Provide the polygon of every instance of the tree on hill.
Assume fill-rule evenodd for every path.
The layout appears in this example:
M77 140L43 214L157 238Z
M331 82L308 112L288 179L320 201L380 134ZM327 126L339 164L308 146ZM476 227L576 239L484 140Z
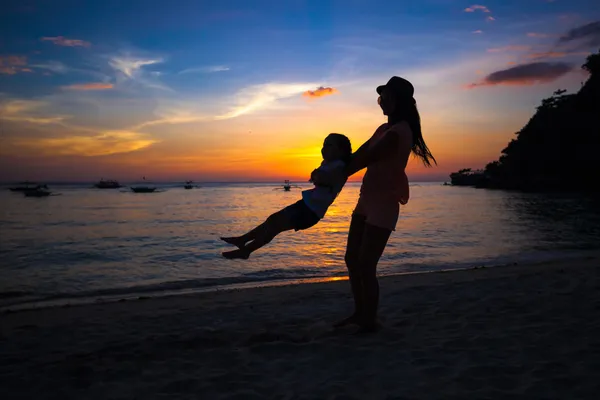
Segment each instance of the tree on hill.
M600 164L597 160L600 147L600 52L588 56L582 68L591 74L577 94L566 94L565 90L557 90L551 97L544 99L532 117L501 152L500 158L486 166L485 171L492 187L526 190L597 190L592 186L600 182Z

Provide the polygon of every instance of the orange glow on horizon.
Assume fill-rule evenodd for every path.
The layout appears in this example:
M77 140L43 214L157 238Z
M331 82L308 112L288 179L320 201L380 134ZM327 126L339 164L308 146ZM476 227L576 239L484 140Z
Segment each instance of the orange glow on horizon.
M144 176L154 180L171 180L192 179L196 181L282 181L286 179L300 183L308 183L311 172L322 163L320 151L325 137L332 132L342 133L349 137L355 152L385 120L375 102L368 107L317 101L308 106L302 101L302 107L282 111L278 110L221 121L198 122L149 126L136 131L83 131L70 133L50 125L37 124L53 135L37 140L15 139L1 151L5 155L19 154L25 167L15 171L7 160L6 176L11 179L94 180L103 176L126 181ZM425 140L438 162L438 166L427 168L417 159L411 156L406 170L410 181L425 179L445 180L450 172L463 168L479 168L496 159L521 123L517 121L488 124L486 115L469 115L466 122L463 116L442 109L433 112L421 110ZM350 177L349 182L362 181L364 170Z
M188 140L180 142L159 142L139 150L115 154L86 157L74 155L69 156L49 155L57 163L61 158L65 164L64 175L73 170L73 165L68 159L76 160L77 170L83 175L87 169L89 179L96 179L97 175L106 176L110 173L116 179L126 179L130 177L145 176L155 179L183 179L227 181L246 181L253 180L281 181L288 179L297 182L308 182L312 170L318 167L322 161L320 151L324 135L320 129L317 134L287 135L273 139L265 146L271 136L268 132L260 138L240 137L235 140L235 145L228 146L218 143L207 143L202 140ZM484 135L477 132L445 131L431 123L426 138L427 143L438 162L438 167L427 168L417 159L411 156L406 170L411 181L429 176L444 176L455 170L466 167L481 167L498 157L499 151L508 141L511 135L500 129L496 132L489 132ZM361 136L349 134L355 151L371 135L362 133ZM348 182L361 181L364 174L364 170L352 176Z

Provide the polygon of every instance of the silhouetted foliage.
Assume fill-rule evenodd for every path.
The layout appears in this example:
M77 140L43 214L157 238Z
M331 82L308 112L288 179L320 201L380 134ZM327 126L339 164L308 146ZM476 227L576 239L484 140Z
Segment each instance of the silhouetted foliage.
M598 163L600 147L600 52L589 56L582 68L591 74L577 94L566 94L565 90L557 90L550 98L544 99L534 115L501 152L500 158L486 166L485 171L488 186L492 187L523 190L599 191L595 188L600 182L600 161Z
M586 62L582 67L583 69L587 71L591 74L597 76L600 74L600 50L599 53L588 56Z

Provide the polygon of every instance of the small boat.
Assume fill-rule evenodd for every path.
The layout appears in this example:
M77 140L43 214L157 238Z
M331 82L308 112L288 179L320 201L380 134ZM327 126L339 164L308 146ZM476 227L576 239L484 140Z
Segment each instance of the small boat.
M31 190L25 191L23 192L26 198L27 197L47 197L51 195L52 193L46 190L40 189L41 190L36 189L35 190Z
M151 193L156 191L156 187L143 186L140 186L136 187L130 187L133 192L138 193Z
M60 195L58 193L54 193L48 190L48 189L47 185L40 185L34 189L23 191L25 197L44 197Z
M95 187L99 189L110 189L121 188L122 186L115 180L107 180L101 179L100 181L94 184L94 188Z
M22 192L32 190L34 190L40 187L41 185L32 182L26 181L25 182L21 182L20 181L19 186L11 187L9 189L10 191L17 192Z
M140 186L131 186L130 188L133 192L138 193L152 193L156 191L156 187L152 185L153 186L147 185L142 185ZM145 177L143 177L144 182L146 181Z
M291 184L289 180L285 180L284 183L284 185L280 188L276 188L273 190L282 190L287 192L291 190L293 188L301 188L301 186L293 185Z
M186 181L185 185L184 186L185 189L190 189L194 188L193 181Z

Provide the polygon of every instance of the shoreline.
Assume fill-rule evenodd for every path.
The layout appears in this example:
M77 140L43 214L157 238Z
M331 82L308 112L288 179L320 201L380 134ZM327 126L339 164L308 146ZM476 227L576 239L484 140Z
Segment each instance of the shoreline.
M116 289L115 293L97 294L72 294L35 298L31 300L4 304L0 304L0 314L60 307L72 307L129 301L146 300L155 298L184 297L208 293L223 292L239 290L249 290L261 288L284 287L288 286L322 284L348 280L347 274L336 276L326 276L302 278L276 278L230 283L171 289L134 290L126 291L130 288L123 288L124 292ZM417 271L399 272L379 275L379 279L383 280L399 276L446 273L515 266L525 268L542 264L561 262L576 262L596 259L600 259L600 250L590 250L552 258L548 260L520 262L516 261L490 265L451 267L443 269Z
M0 332L0 384L9 398L79 398L94 399L117 398L181 398L198 397L216 399L290 399L487 398L594 399L600 389L596 376L600 366L600 257L583 257L578 260L545 262L536 264L390 276L381 279L381 331L373 335L357 336L354 329L333 330L330 323L350 313L352 303L348 281L234 290L69 307L56 307L1 314Z

